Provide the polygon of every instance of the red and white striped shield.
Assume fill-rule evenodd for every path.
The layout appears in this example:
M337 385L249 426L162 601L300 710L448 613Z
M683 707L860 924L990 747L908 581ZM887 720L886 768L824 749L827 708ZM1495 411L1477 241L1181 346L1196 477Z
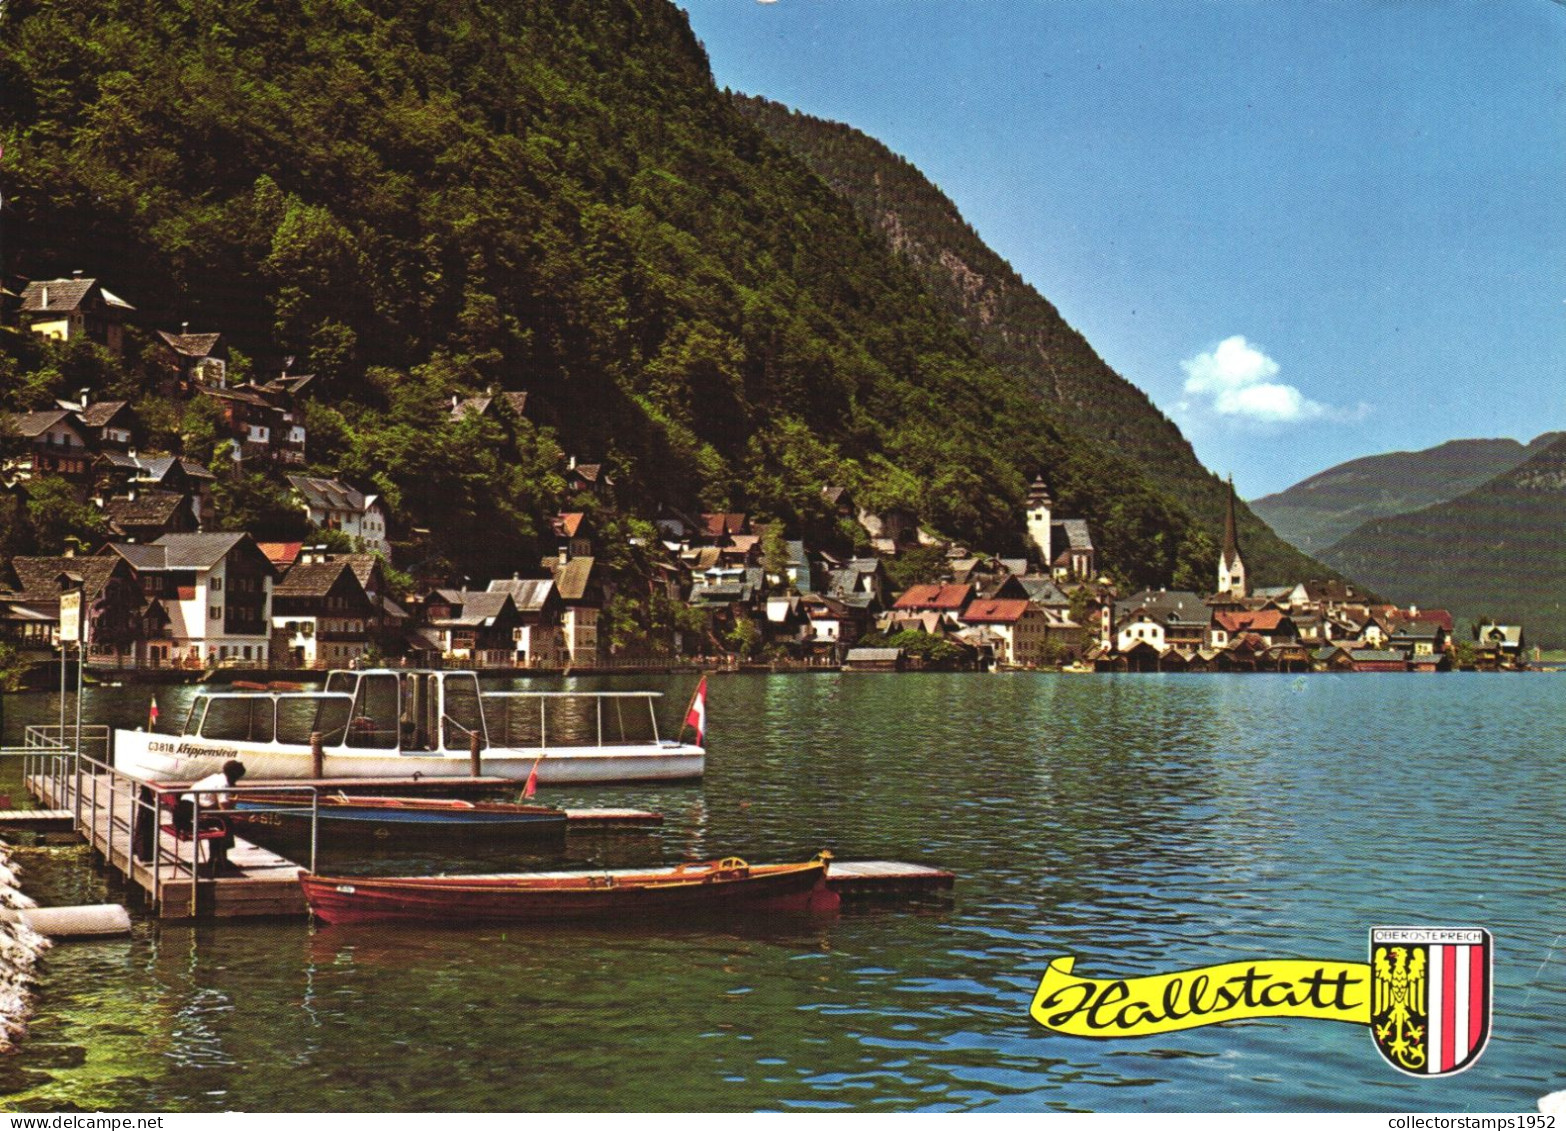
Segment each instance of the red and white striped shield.
M1491 975L1492 941L1488 931L1476 928L1435 928L1373 927L1370 942L1372 990L1371 1029L1373 1040L1384 1058L1398 1070L1416 1076L1446 1075L1462 1071L1477 1061L1488 1039L1491 1009Z

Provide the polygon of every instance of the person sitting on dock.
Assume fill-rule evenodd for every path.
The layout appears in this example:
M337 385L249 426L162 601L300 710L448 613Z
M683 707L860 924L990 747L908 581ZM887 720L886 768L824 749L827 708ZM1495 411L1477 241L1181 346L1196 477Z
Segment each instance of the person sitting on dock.
M203 808L232 808L233 802L226 790L237 785L246 772L246 767L239 760L225 761L220 771L194 782L189 791L181 796L174 808L173 823L180 831L193 835L195 831L196 796L201 793ZM232 874L238 870L228 863L227 855L234 845L234 835L228 823L220 817L203 818L203 828L220 829L223 835L210 842L211 862L213 874Z

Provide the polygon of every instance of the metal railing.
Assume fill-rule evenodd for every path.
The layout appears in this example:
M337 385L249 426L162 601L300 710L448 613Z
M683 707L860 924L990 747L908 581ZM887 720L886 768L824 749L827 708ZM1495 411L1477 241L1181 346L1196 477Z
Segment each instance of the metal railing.
M104 827L103 857L114 868L116 843L123 836L126 876L131 879L138 864L150 868L152 905L162 908L165 865L186 869L190 877L190 914L196 917L201 881L200 859L202 819L227 811L219 804L224 795L240 791L232 787L196 790L187 785L151 783L118 770L107 759L109 727L82 727L83 745L102 743L103 759L69 747L57 726L31 726L26 729L23 748L0 749L0 757L22 757L24 783L39 783L51 798L71 797L74 827L96 848L100 822ZM279 795L280 804L246 811L258 815L309 815L309 871L316 871L319 841L319 790L303 783L295 785L244 787L247 796ZM193 800L190 836L175 838L172 848L164 845L163 819L178 799L188 796ZM188 843L190 858L185 861L182 850ZM308 805L297 799L308 794Z

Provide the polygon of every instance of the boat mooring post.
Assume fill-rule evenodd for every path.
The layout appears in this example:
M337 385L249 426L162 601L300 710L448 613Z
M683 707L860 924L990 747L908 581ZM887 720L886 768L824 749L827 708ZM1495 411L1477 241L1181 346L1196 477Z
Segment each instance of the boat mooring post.
M310 735L310 745L312 772L312 776L317 779L324 778L324 753L322 735L319 731L313 731Z
M470 762L470 775L475 778L482 776L481 763L481 736L479 731L476 729L470 732L469 744Z

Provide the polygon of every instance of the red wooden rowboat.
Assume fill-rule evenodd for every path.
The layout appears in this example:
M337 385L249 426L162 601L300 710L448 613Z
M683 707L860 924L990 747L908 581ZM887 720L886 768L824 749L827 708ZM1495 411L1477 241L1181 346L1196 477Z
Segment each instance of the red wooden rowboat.
M659 917L733 911L827 912L836 909L839 897L824 884L830 855L824 852L806 863L752 866L736 857L651 872L623 870L478 876L382 877L370 876L328 877L302 872L299 877L312 913L331 924L401 921L455 925Z

